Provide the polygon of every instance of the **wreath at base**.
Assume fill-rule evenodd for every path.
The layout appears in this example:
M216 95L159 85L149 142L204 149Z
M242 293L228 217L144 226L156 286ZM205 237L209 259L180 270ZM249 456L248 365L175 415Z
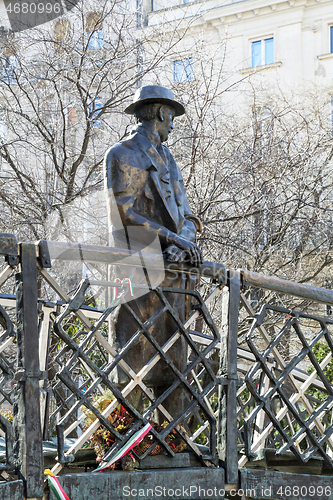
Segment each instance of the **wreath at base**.
M95 450L96 454L96 462L101 462L106 454L116 442L114 435L107 429L101 425L92 435L89 439L89 443L85 446ZM134 419L120 403L116 408L107 418L108 422L112 425L119 434L125 434L133 425ZM109 467L110 470L132 470L138 468L139 464L135 456L131 451L124 456ZM181 453L187 446L184 440L181 439L176 431L174 429L165 439L166 444L171 448L174 453ZM112 393L108 390L102 395L94 398L94 406L102 413L114 400ZM132 448L138 456L142 455L154 444L155 440L154 436L149 432L138 445ZM89 409L82 407L81 409L85 416L84 425L86 430L96 419L95 414ZM169 424L165 422L161 425L149 419L147 420L155 431L159 433ZM155 456L161 454L166 451L161 445L157 443L148 455Z

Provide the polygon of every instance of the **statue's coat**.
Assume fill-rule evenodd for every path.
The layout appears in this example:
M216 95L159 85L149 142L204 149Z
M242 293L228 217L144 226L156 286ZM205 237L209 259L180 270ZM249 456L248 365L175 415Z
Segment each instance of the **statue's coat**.
M161 144L157 145L156 137L140 125L129 138L115 145L107 152L105 160L105 186L108 206L110 229L110 246L127 248L126 232L131 227L139 227L138 236L134 242L131 236L131 248L136 250L144 248L149 241L159 235L162 251L172 243L172 232L193 242L200 222L190 210L181 173L168 148ZM111 321L112 343L121 349L139 327L127 311L126 306L122 305L116 309ZM137 373L156 353L155 349L142 334L140 341L127 353L124 358ZM141 321L145 321L162 307L162 303L153 291L129 303ZM168 313L163 313L149 330L161 346L168 340L177 329L176 323ZM173 374L160 360L144 380L147 384L156 388L172 383ZM185 341L181 338L169 351L170 357L179 369L184 369L186 365L186 354ZM183 322L189 302L182 294L167 294L168 300ZM167 272L165 279L161 285L182 288L189 287L189 279L182 274ZM126 381L125 374L118 370L118 381L122 386ZM113 223L120 216L124 229Z

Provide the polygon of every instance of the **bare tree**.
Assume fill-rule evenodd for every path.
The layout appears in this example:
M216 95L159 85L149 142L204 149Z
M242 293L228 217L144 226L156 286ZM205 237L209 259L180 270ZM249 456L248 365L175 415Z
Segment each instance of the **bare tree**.
M9 34L2 39L2 77L0 87L0 118L2 126L0 137L2 229L15 231L25 238L58 237L56 223L46 224L56 213L61 224L66 225L69 212L74 213L77 220L85 214L84 200L102 188L101 166L105 150L124 135L132 126L121 110L139 82L169 84L185 105L188 114L179 121L169 144L181 167L191 202L205 226L200 242L207 259L222 261L232 267L244 267L301 281L315 280L322 282L331 260L332 242L331 227L332 139L328 108L329 90L309 86L304 90L287 90L283 87L266 88L254 77L231 75L224 69L224 55L228 48L227 38L214 45L203 36L192 37L190 48L186 37L189 24L182 20L167 29L163 26L137 31L139 14L130 1L114 0L98 4L98 9L81 5L75 8L66 19L60 19L50 27L24 31L16 38ZM172 82L172 61L182 57L183 43L195 56L191 78ZM77 238L68 228L67 237ZM241 98L242 106L234 105Z
M204 249L206 258L223 262L234 268L242 267L288 279L324 285L332 260L332 194L333 144L329 89L310 84L296 90L278 85L267 89L252 78L232 80L226 78L223 71L223 61L217 64L215 55L202 52L199 62L195 67L194 82L175 86L186 105L187 115L171 146L177 150L177 159L182 166L184 181L188 189L192 205L203 221L204 231L200 238L200 244ZM242 98L242 109L234 104Z
M105 150L122 137L128 129L129 121L122 113L126 101L139 84L143 76L151 71L179 41L180 35L175 32L164 38L164 47L143 60L142 47L145 42L144 36L137 37L138 10L131 0L107 0L94 4L80 2L66 17L44 26L25 31L15 36L9 32L2 34L0 97L1 142L0 146L1 170L1 185L0 196L2 208L1 230L12 231L26 239L46 237L53 238L58 237L59 224L45 224L56 212L61 225L66 227L66 218L69 211L88 195L103 187L102 171L101 167ZM68 229L67 236L72 237Z

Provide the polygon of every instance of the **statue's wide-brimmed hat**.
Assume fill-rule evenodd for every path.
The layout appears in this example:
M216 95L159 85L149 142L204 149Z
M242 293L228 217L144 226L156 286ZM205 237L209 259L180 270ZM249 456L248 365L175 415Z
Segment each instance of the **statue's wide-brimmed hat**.
M174 99L174 95L172 91L164 87L156 85L150 85L139 88L136 92L133 98L133 103L125 109L125 113L132 114L143 105L155 103L160 103L165 104L171 107L175 110L175 115L180 116L185 113L185 109L183 105Z

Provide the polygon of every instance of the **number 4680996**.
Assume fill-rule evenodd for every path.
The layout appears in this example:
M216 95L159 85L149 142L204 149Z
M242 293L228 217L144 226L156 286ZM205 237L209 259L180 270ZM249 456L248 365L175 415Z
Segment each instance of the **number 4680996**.
M43 14L49 14L53 13L60 14L62 13L61 5L60 2L51 3L47 3L37 2L39 3L31 2L22 2L24 3L18 2L10 2L6 9L8 13L21 14L36 14L34 13Z
M302 485L304 486L280 486L277 491L277 495L284 497L314 497L314 498L323 496L329 498L330 498L332 490L331 486L308 486Z

